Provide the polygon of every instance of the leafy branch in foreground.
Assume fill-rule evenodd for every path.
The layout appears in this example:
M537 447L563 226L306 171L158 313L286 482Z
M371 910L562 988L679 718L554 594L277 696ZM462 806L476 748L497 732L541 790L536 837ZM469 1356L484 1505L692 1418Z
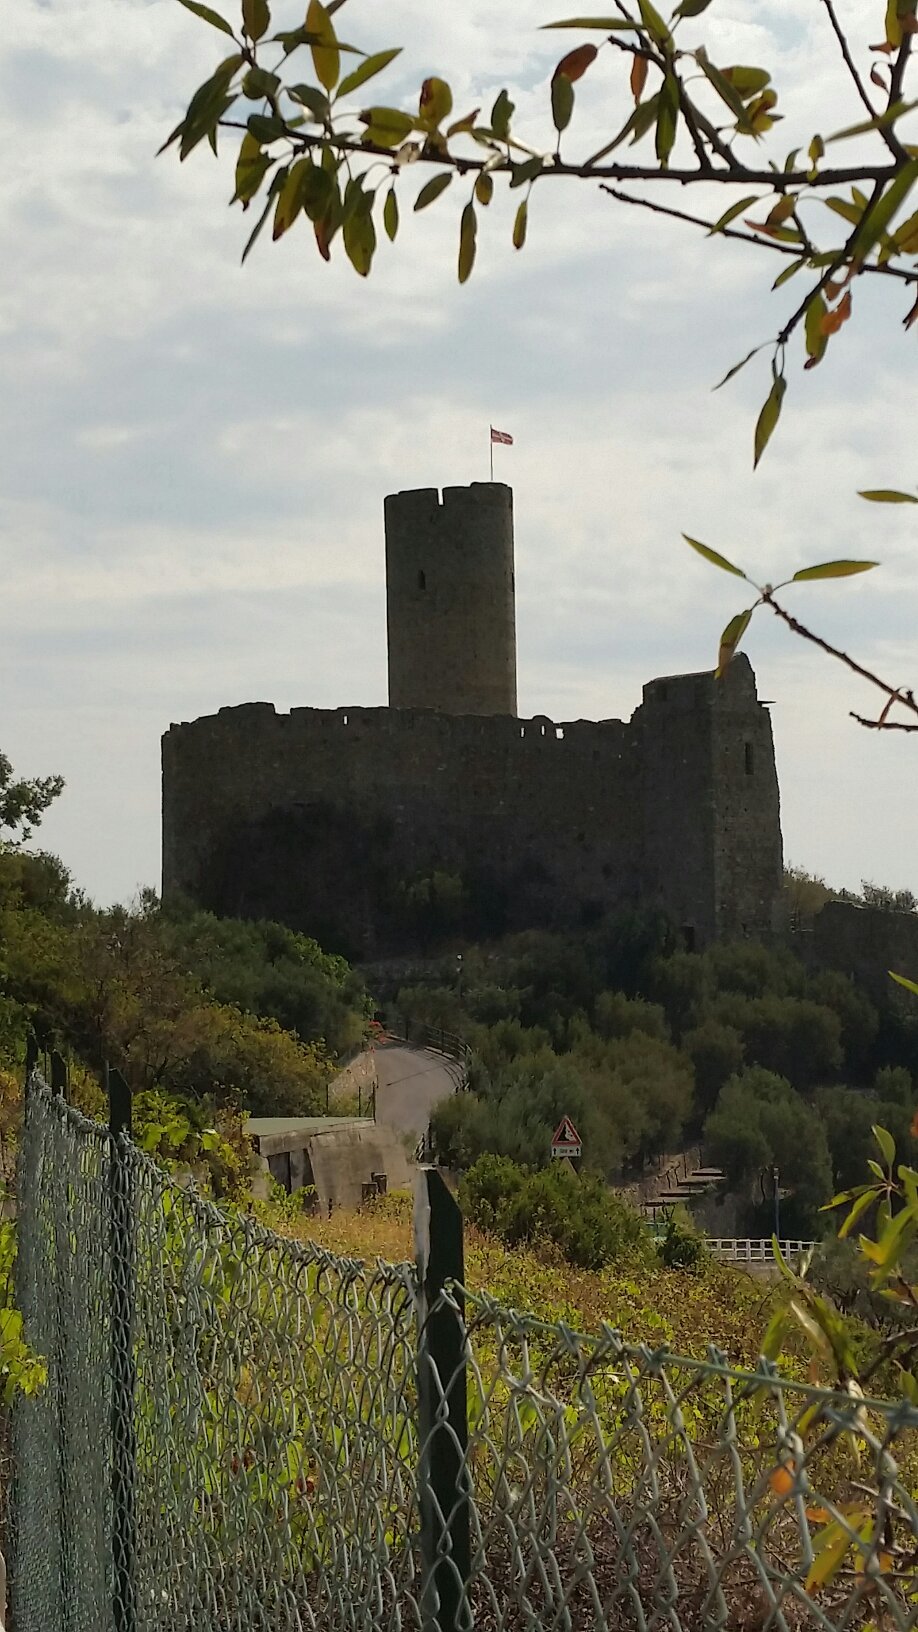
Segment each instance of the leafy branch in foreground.
M793 632L841 662L853 672L885 694L886 700L878 718L868 718L852 711L850 717L868 729L918 732L918 706L912 689L894 686L807 627L776 601L776 593L794 583L858 575L878 565L875 561L838 560L801 569L778 585L758 585L741 569L717 551L684 533L686 543L714 566L740 578L757 591L757 598L752 605L731 618L720 637L716 674L719 678L729 666L758 606L768 606ZM918 497L893 489L862 490L860 496L873 502L892 503L918 503ZM905 721L889 717L896 704L903 707L916 719Z
M399 234L399 194L414 165L435 170L414 199L414 211L427 209L456 182L459 199L458 278L464 284L475 265L479 219L500 183L521 193L511 235L516 250L526 243L531 193L549 179L601 184L614 200L764 248L787 259L772 288L802 273L807 290L772 340L772 384L756 430L756 464L778 420L785 386L785 347L798 328L803 332L807 370L819 364L831 339L852 316L854 282L867 272L900 281L909 295L905 328L918 320L918 214L907 210L918 189L918 149L903 139L902 124L918 103L905 98L918 0L889 0L881 7L870 72L858 66L831 0L826 0L826 56L840 50L858 116L843 129L760 159L758 151L782 118L770 71L762 67L713 61L704 43L686 37L713 0L681 0L667 21L649 0L616 0L611 15L568 18L544 26L592 36L561 55L550 81L551 138L532 139L514 124L515 105L504 88L485 117L478 107L454 119L452 91L445 78L425 77L416 99L366 104L362 89L396 63L398 46L368 54L338 38L334 19L346 0L310 0L301 26L272 33L269 0L243 0L237 25L200 0L179 2L233 42L233 49L196 93L163 147L176 145L182 161L206 139L216 155L219 130L238 137L233 202L246 210L259 198L263 208L242 254L246 257L272 212L275 241L303 219L325 261L339 236L352 267L363 277L370 273L378 243L377 220L391 241ZM569 151L578 86L588 72L607 86L607 138L586 157ZM697 185L727 189L732 201L714 220L620 188L621 182L645 184L658 194ZM828 162L828 150L861 137L874 147L866 162ZM291 62L303 50L311 56L313 81L296 77ZM643 162L626 162L615 154L643 144L654 149ZM727 377L764 348L758 346Z

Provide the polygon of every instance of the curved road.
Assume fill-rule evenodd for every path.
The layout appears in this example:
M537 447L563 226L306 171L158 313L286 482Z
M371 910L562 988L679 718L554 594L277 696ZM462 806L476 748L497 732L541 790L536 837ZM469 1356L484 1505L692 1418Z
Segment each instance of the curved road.
M411 1133L419 1140L426 1132L434 1105L453 1093L461 1077L461 1065L442 1053L401 1042L378 1044L375 1050L377 1073L376 1120L395 1128L402 1133Z

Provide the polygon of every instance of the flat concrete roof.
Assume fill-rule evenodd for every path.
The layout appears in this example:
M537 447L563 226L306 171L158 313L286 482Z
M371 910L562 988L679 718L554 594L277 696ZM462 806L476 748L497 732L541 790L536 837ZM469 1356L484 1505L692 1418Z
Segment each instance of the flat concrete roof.
M324 1116L320 1117L260 1117L247 1119L246 1130L249 1136L256 1141L262 1155L277 1154L287 1150L303 1148L311 1137L345 1127L373 1126L373 1118Z

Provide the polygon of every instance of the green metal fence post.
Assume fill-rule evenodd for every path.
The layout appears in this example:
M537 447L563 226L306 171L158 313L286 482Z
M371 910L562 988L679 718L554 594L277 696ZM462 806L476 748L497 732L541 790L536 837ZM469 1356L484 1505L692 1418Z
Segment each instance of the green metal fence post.
M135 1505L136 1435L134 1418L135 1372L133 1353L134 1301L134 1213L133 1172L125 1141L132 1128L131 1093L120 1072L106 1069L109 1106L111 1298L113 1624L116 1632L136 1632L134 1572L136 1546Z
M415 1201L415 1243L419 1282L418 1394L420 1459L418 1469L422 1567L422 1604L425 1632L470 1632L472 1621L467 1592L471 1568L466 1359L467 1348L463 1296L464 1264L462 1214L439 1172L427 1167L418 1174ZM450 1281L459 1288L448 1302L442 1296Z
M52 1092L62 1098L66 1100L67 1088L67 1069L65 1061L59 1051L55 1050L51 1052L50 1063L50 1084Z

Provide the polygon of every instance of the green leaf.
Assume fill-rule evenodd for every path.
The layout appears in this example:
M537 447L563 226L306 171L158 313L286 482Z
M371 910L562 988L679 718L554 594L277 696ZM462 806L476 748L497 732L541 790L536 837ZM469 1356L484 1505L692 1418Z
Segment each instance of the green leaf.
M473 202L468 202L462 213L460 229L460 241L458 263L458 277L460 284L464 284L470 276L474 265L476 250L477 226L477 218Z
M694 17L699 15L705 11L712 0L682 0L677 8L676 15L682 17Z
M263 150L259 141L252 133L247 131L243 138L239 151L235 172L235 186L234 201L242 201L245 205L256 195L272 160Z
M717 664L715 674L717 678L721 677L732 661L741 639L751 619L753 609L750 608L734 616L725 627L720 639Z
M303 206L303 184L306 172L313 167L311 157L302 157L291 166L278 196L273 227L273 240L277 240L286 232L293 223Z
M757 96L769 85L771 78L770 73L763 69L748 66L736 65L723 70L723 77L744 101Z
M498 139L506 140L510 131L510 122L516 107L511 101L506 90L502 89L497 98L491 111L490 122L491 128Z
M871 1187L856 1199L838 1231L838 1239L845 1239L859 1219L875 1200L875 1192Z
M756 195L749 195L729 207L710 228L709 235L719 232L726 226L751 206L758 203L762 200Z
M452 179L452 172L448 171L436 175L423 186L415 202L414 207L415 212L422 210L430 204L443 193L450 184Z
M918 504L918 496L896 490L881 489L879 490L861 490L858 495L871 502L891 503L903 503Z
M340 73L340 57L338 43L329 13L320 0L309 0L306 18L306 27L315 38L310 46L315 74L320 83L329 93L336 87Z
M415 120L402 110L377 106L369 109L360 114L360 119L367 127L367 138L379 146L391 148L400 145L415 127Z
M638 0L641 17L644 24L657 44L665 47L672 45L672 34L663 19L650 0Z
M489 172L482 170L477 179L475 185L475 198L482 206L487 207L490 203L493 196L494 187L493 178Z
M906 102L900 99L870 120L862 121L832 134L824 140L831 142L848 139L876 130L886 128L893 124L906 113L912 111L917 104L913 102Z
M912 994L918 996L918 984L906 977L892 971L888 971L890 978Z
M891 1168L895 1160L895 1143L893 1137L886 1129L879 1125L872 1125L872 1132L887 1166Z
M739 576L745 580L746 576L743 571L731 563L723 556L705 544L683 533L684 540L696 551L714 565L734 575Z
M389 191L386 197L383 213L383 222L385 230L390 242L394 242L397 234L399 222L399 213L396 193L394 185Z
M419 121L426 130L433 131L437 129L444 119L448 117L453 107L453 95L447 82L439 78L431 76L423 81L419 102Z
M273 115L250 114L247 120L247 131L264 144L276 140L284 134L284 126L282 121Z
M879 564L873 561L837 560L798 571L793 576L792 582L845 577L869 570Z
M766 346L769 342L763 342L752 350L738 363L732 366L725 375L712 389L719 390L742 370L754 356Z
M725 78L721 71L710 61L704 48L699 47L695 54L695 58L706 77L737 119L738 126L748 132L750 126L745 107L739 94Z
M566 129L572 116L575 96L573 84L565 75L556 73L551 82L551 102L553 122L559 134Z
M674 74L668 72L665 76L661 90L656 126L655 149L657 158L664 169L667 167L670 154L675 141L679 110L679 92L678 83Z
M805 340L808 356L816 362L822 357L828 344L828 336L823 332L822 323L827 311L826 302L821 293L817 292L810 301L806 309L805 318Z
M354 194L346 205L343 226L343 237L346 254L355 270L363 277L368 276L376 246L376 234L372 216L372 195L363 193L361 189L354 200Z
M275 172L270 185L263 211L251 233L242 253L242 263L243 265L263 228L274 201L286 178L286 170L282 168Z
M270 11L267 0L242 0L242 13L244 29L250 40L255 42L261 39L270 25Z
M325 92L316 87L304 84L296 84L288 88L288 95L311 112L318 123L325 123L329 117L330 107L329 101Z
M256 66L247 73L242 83L242 94L251 100L257 100L275 95L280 85L280 80L279 76L260 67Z
M806 256L793 261L780 273L771 286L773 291L776 290L792 278L800 270L807 264Z
M544 169L544 162L541 156L535 156L519 164L513 165L511 169L511 179L509 184L511 190L534 180Z
M197 0L180 0L180 3L197 16L231 37L234 37L232 28L228 21L221 16L213 9Z
M624 20L621 16L611 17L582 16L545 25L541 25L543 29L598 29L604 31L627 30L639 31L640 25L634 22Z
M528 202L524 199L519 205L515 217L512 237L513 247L518 250L524 246L526 236L528 220Z
M784 377L779 375L775 379L757 420L754 436L754 469L756 468L779 420L786 384Z
M918 159L912 159L898 174L875 202L866 209L850 244L850 256L857 263L861 263L883 234L895 214L905 201L918 178Z
M782 1308L776 1311L769 1321L760 1346L760 1352L763 1358L773 1361L777 1360L783 1340L787 1323L787 1311Z
M860 222L863 212L863 207L855 203L835 196L821 200L825 206L851 223L856 224Z
M345 96L385 69L400 53L402 48L393 48L367 56L359 66L342 80L337 90L337 97Z

